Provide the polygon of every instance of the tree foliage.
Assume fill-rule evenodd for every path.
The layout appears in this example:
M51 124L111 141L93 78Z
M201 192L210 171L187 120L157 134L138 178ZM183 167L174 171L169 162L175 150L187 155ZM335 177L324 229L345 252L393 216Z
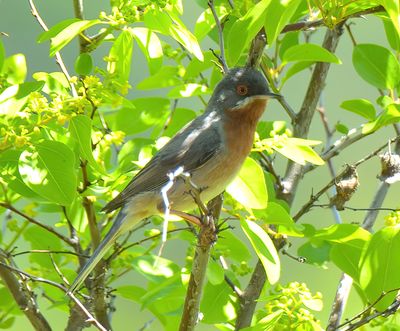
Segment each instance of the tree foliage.
M43 29L37 40L57 62L60 70L55 72L36 72L29 78L25 54L8 54L0 38L0 210L2 216L0 236L0 329L13 328L22 311L36 330L57 329L60 324L49 320L44 302L65 315L62 326L67 330L79 330L90 324L99 329L112 327L111 314L120 308L114 297L126 299L150 314L156 321L149 329L186 330L181 323L199 230L180 222L169 222L167 243L161 244L163 218L154 216L119 241L76 296L66 296L68 287L87 258L109 228L116 214L103 214L101 210L176 132L203 110L214 87L222 77L222 69L246 64L254 56L257 43L267 47L258 63L274 92L284 94L280 99L282 119L277 121L262 120L259 124L253 150L237 177L227 189L221 216L217 224L218 239L211 249L200 308L200 324L218 330L323 330L352 330L372 320L377 325L396 331L397 292L400 287L399 269L400 217L396 204L387 210L383 227L374 225L389 188L398 181L400 164L398 136L400 76L400 7L397 0L355 1L288 0L234 1L196 1L201 10L192 30L182 17L188 2L180 0L111 0L110 11L100 11L96 19L84 19L82 1L74 0L76 16L47 27L33 1L28 1L33 14ZM290 255L286 243L300 237L299 260L315 268L337 268L344 273L328 321L318 321L323 304L330 308L332 300L313 292L302 282L281 283L281 275L292 272L281 268L282 252ZM329 122L330 105L322 102L327 75L343 62L352 62L355 71L364 82L375 89L375 95L367 94L338 102L343 110L356 115L357 123ZM389 150L380 156L382 166L378 187L364 219L355 224L341 220L339 211L344 210L363 178L359 178L357 167L380 153L388 146ZM384 28L387 41L358 43L351 26L367 15L376 15ZM378 142L365 157L341 170L334 166L335 157L343 151L357 149L357 143L370 135L376 136ZM334 186L335 193L323 206L336 211L330 226L324 227L303 217ZM310 76L302 105L294 110L287 102L285 87L300 73ZM363 303L356 309L363 313L344 325L341 318L352 283ZM299 183L304 180L312 181L315 191L299 210L293 208ZM353 42L352 58L340 58L334 50L345 32ZM147 64L147 76L135 86L129 81L140 63L134 50L140 50ZM62 55L64 47L77 40L79 47L73 67L66 68ZM317 123L327 133L320 142L309 137L311 121L320 112L322 120ZM176 241L185 257L181 259L163 253L159 245L167 246ZM322 181L313 175L321 167L330 169L331 178ZM315 30L326 34L322 43L313 36ZM108 52L100 62L97 55L100 46ZM275 159L286 163L286 169L276 169ZM128 316L123 318L128 323L139 316ZM132 98L132 92L143 92L143 96ZM46 299L36 300L39 293ZM197 107L191 100L201 101Z

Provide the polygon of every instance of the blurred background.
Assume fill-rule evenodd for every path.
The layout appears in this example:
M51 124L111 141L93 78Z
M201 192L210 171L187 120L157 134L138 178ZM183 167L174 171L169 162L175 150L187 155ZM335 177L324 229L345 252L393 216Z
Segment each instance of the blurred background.
M50 72L59 70L53 58L49 58L49 43L37 44L36 40L42 30L30 11L28 1L0 0L0 31L9 35L2 38L7 55L22 53L26 56L28 68L28 81L34 72L45 71ZM332 63L322 101L332 127L339 121L351 128L360 124L360 118L340 108L340 103L344 100L359 98L366 98L373 102L379 96L377 91L361 79L354 70L351 62L353 46L348 34L344 33L336 53L342 62L341 66ZM325 305L323 311L315 314L325 326L329 314L331 305L341 273L333 264L328 264L325 269L299 263L285 256L281 256L282 266L282 285L292 281L305 282L313 293L322 292ZM374 158L358 167L361 186L348 205L352 207L367 208L371 202L379 182L376 178L380 171L379 158ZM391 127L380 130L380 134L365 138L334 159L335 170L338 174L345 164L353 163L383 144L396 134ZM115 330L136 330L152 319L151 313L141 310L135 303L119 298L115 304L118 308L113 317ZM388 47L381 20L371 15L364 18L353 19L352 31L358 43L374 43ZM293 215L309 198L312 192L316 192L331 179L327 167L323 166L305 176L299 187L292 210ZM49 27L63 20L74 17L72 1L60 0L37 0L35 3L43 19ZM296 76L287 83L281 92L295 111L300 108L310 77L310 71L306 70ZM162 91L138 91L134 86L149 74L145 60L137 46L133 52L132 66L130 83L133 87L129 96L133 98L148 95L159 95ZM319 228L333 224L335 220L329 210L315 208L301 219L300 223L309 223ZM203 9L194 1L183 0L185 12L182 19L192 32L196 21ZM92 19L97 17L100 11L109 11L111 5L105 0L85 0L84 4L85 10L85 18ZM282 120L290 122L285 112L277 102L272 100L264 117L269 120ZM73 64L78 52L78 43L75 41L60 51L66 64L73 75ZM43 313L60 329L64 328L66 315L56 309L48 310L44 308ZM178 263L184 255L178 241L168 243L164 254ZM394 184L382 207L399 208L400 188ZM350 317L361 310L361 302L356 293L352 291L344 317ZM325 136L318 113L314 119L309 139L324 140ZM345 223L362 223L365 212L342 211L341 216ZM95 66L105 66L102 57L108 53L109 44L105 43L93 54ZM22 315L12 329L19 330L28 330L32 327ZM280 174L284 175L286 160L278 155L275 167ZM200 112L203 105L195 98L185 101L194 110ZM311 41L320 44L326 29L322 28L313 34ZM305 241L298 239L290 239L292 246L289 251L296 256L298 246ZM203 50L218 47L210 40L204 40L201 44ZM380 212L376 228L380 227L387 212ZM137 276L132 272L122 280L126 284ZM156 322L150 326L148 330L162 330ZM38 300L43 301L43 308L49 304L39 296ZM203 326L198 330L211 330L211 327ZM328 199L324 196L320 203L327 203ZM248 239L242 236L246 244Z

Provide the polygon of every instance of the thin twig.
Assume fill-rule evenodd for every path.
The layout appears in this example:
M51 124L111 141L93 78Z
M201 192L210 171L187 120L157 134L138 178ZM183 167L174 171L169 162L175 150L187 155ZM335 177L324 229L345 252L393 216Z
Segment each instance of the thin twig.
M224 46L224 43L223 28L220 21L215 9L214 2L214 0L208 0L208 5L212 13L217 27L219 38L219 42L220 54L218 57L219 61L223 68L225 74L229 69L226 62Z
M56 61L67 80L70 86L72 97L77 97L78 95L76 89L74 85L71 81L71 76L70 76L62 58L60 52L56 52L55 55ZM44 31L48 31L49 30L47 26L39 14L37 9L33 1L34 0L29 0L29 3L31 10L32 15L34 16Z
M63 241L69 245L73 247L76 243L71 239L61 234L51 227L38 221L26 214L20 211L8 203L0 202L0 206L5 208L17 214L22 217L29 222L38 226L44 229L53 234Z
M338 175L324 186L323 188L319 190L317 194L313 194L307 203L303 205L303 207L297 212L293 218L296 221L303 215L310 210L316 201L331 187L337 182L339 181L342 176L346 173L347 169L345 169ZM379 154L379 152L388 146L387 141L386 143L367 155L356 162L351 166L356 167L372 158L373 157ZM399 140L399 136L389 139L389 143L393 143Z

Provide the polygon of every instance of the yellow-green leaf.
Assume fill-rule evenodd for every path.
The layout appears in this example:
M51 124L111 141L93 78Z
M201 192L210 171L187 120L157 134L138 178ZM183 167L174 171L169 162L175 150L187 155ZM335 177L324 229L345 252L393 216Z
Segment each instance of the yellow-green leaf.
M267 206L268 196L263 171L259 164L251 158L247 158L244 163L238 175L231 184L227 187L226 191L234 198L244 206L248 208L261 209L265 208Z

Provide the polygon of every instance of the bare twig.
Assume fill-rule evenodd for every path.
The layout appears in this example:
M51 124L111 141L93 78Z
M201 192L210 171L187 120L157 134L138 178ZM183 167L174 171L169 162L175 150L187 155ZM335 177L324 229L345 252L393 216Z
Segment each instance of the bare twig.
M71 76L70 76L62 58L60 52L56 52L55 55L56 61L67 80L70 86L72 97L77 97L78 95L74 85L71 81ZM33 0L29 0L29 3L31 10L32 15L34 16L44 31L48 31L48 27L47 26L39 14Z
M223 32L223 28L220 21L215 9L214 2L214 0L208 0L208 5L212 13L217 27L219 38L220 55L218 57L219 61L223 68L225 74L229 69L226 62L224 44Z
M66 243L71 246L75 246L75 242L71 239L61 234L51 227L38 221L26 214L20 211L11 205L7 203L3 202L0 202L0 206L5 208L17 214L22 217L29 222L38 226L44 229L53 234Z
M74 13L76 18L83 20L84 18L83 0L73 0ZM86 48L88 44L88 42L85 38L84 33L83 31L81 35L79 35L79 44L80 54L86 52Z
M308 202L297 212L293 218L294 220L298 220L301 216L305 214L324 193L337 182L339 181L341 177L346 173L346 168L338 175L323 187L317 194L313 194ZM388 146L388 142L384 144L375 150L353 164L352 167L356 167L372 158L373 157L379 154L379 152ZM389 143L392 143L398 141L400 137L397 136L389 140Z

